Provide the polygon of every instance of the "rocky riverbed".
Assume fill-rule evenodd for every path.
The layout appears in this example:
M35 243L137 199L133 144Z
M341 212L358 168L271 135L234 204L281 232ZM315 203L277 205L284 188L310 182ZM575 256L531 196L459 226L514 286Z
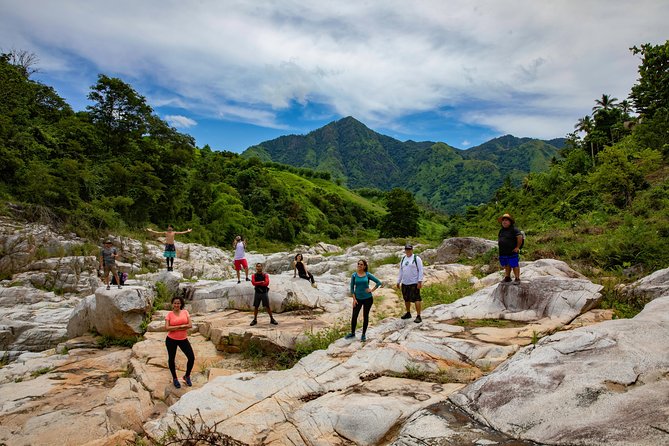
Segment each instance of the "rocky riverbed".
M387 285L394 284L398 267L387 259L401 256L402 246L387 240L345 248L324 244L271 255L249 253L249 263L264 262L271 277L270 301L280 325L270 326L262 313L257 326L249 327L253 288L232 278L231 253L193 244L177 244L175 271L146 272L147 267L160 268L160 244L113 237L123 257L121 267L133 277L125 288L106 290L97 279L93 244L39 225L24 225L0 219L0 270L6 279L0 282L0 352L4 365L0 370L0 445L115 445L140 438L159 439L184 420L193 420L194 431L224 434L231 444L473 445L478 444L666 444L669 440L669 273L661 270L622 291L652 299L643 312L630 320L611 320L611 311L597 310L601 288L561 262L547 259L522 264L523 283L500 285L497 271L481 278L474 275L473 267L453 262L487 252L495 243L473 238L445 240L440 247L424 252L426 284L452 284L467 279L475 292L448 305L436 305L423 311L423 324L399 319L404 306L390 285L377 291L367 342L340 339L284 370L256 369L243 355L251 346L269 351L289 351L310 334L349 322L348 280L359 257L381 265L372 271ZM165 311L158 311L147 321L157 295L157 281L167 293L185 295L195 324L190 337L196 354L193 387L173 388L167 367L162 328ZM296 251L302 252L319 285L317 289L293 275L289 262ZM103 335L143 336L132 348L102 347L90 331ZM178 354L177 367L182 371L186 360Z

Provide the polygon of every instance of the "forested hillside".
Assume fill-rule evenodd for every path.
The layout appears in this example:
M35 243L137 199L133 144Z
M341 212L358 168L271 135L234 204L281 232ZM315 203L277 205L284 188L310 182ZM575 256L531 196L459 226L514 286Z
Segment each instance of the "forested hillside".
M490 204L469 208L464 216L453 218L452 223L462 233L479 235L494 238L498 228L496 217L503 212L511 212L528 235L526 250L530 258L554 257L591 267L613 270L634 269L648 272L669 266L669 42L655 46L648 44L632 48L632 52L640 56L639 79L631 89L628 99L620 100L605 94L595 100L592 112L575 123L576 133L570 134L560 157L547 172L530 174L519 188L508 183L495 193L495 198Z
M180 133L156 116L144 98L120 79L100 75L89 95L91 104L86 111L76 112L50 87L30 79L30 70L13 60L11 54L3 54L0 61L0 211L35 220L48 221L80 233L93 234L100 230L137 231L150 223L164 228L169 222L179 229L192 227L191 241L228 246L235 234L245 235L256 245L265 241L282 243L309 242L359 234L368 238L378 235L377 227L385 212L382 200L376 204L330 182L329 174L241 157L234 153L213 151L208 147L198 148L190 136Z
M384 191L398 186L413 192L418 200L434 208L451 213L460 213L469 205L477 205L489 201L507 177L514 185L520 185L524 177L531 172L539 172L548 168L550 162L565 142L561 139L544 141L528 138L517 138L510 135L495 139L475 148L463 151L443 143L400 141L373 131L352 117L347 117L304 135L291 135L264 142L245 151L243 156L271 160L330 173L351 188L378 188Z

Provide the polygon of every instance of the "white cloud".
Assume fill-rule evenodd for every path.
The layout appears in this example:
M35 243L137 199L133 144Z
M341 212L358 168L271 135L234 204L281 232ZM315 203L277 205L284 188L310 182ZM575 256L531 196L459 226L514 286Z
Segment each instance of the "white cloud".
M465 140L461 142L461 146L465 148L469 147L471 144L471 142L467 140Z
M563 136L565 116L571 122L589 111L595 98L605 93L624 99L635 80L638 61L627 49L634 44L665 42L669 3L654 0L622 1L539 2L534 0L441 0L365 2L341 0L335 8L326 0L308 2L186 1L121 1L109 3L66 0L36 3L0 0L0 41L30 46L50 68L77 72L77 60L89 60L100 71L122 76L135 86L142 84L173 93L181 104L202 116L221 116L255 124L280 127L277 115L294 104L320 103L341 115L353 115L372 125L391 127L404 115L447 107L467 107L466 122L479 118L503 132L529 136L533 130ZM58 63L44 53L68 55L69 63Z
M186 129L197 125L196 121L190 118L184 116L178 115L167 115L163 117L170 125L178 129Z

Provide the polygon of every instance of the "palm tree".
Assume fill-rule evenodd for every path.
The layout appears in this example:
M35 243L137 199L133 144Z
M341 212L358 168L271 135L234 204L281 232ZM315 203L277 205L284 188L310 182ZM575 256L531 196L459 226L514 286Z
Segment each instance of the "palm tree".
M621 101L619 105L618 105L621 111L627 116L628 116L630 111L632 110L632 106L630 102L628 100L625 100Z
M594 127L594 122L590 115L586 115L578 120L576 125L574 126L577 131L586 133L586 137L592 131ZM593 163L593 167L595 164L594 149L592 140L590 140L591 155Z
M582 132L589 133L592 129L594 125L594 122L589 114L578 120L576 125L574 127L578 132Z
M602 110L607 111L616 108L618 99L610 96L606 94L602 94L601 99L596 99L595 101L596 105L591 109L596 113Z

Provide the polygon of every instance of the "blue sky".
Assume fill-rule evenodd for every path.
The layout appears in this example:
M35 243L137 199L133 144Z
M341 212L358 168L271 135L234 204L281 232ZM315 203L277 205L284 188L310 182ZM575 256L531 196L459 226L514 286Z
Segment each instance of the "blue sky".
M638 59L627 49L636 44L666 42L669 1L581 0L577 1L500 0L270 1L149 0L104 2L96 0L0 0L0 50L32 50L39 58L37 79L52 86L78 111L87 107L86 96L100 73L121 78L144 96L157 114L183 132L193 135L200 146L208 144L214 149L239 152L256 143L287 134L303 134L346 116L353 116L375 130L401 140L440 141L465 149L504 134L550 139L567 135L578 118L590 113L595 100L605 93L624 100L637 77Z

